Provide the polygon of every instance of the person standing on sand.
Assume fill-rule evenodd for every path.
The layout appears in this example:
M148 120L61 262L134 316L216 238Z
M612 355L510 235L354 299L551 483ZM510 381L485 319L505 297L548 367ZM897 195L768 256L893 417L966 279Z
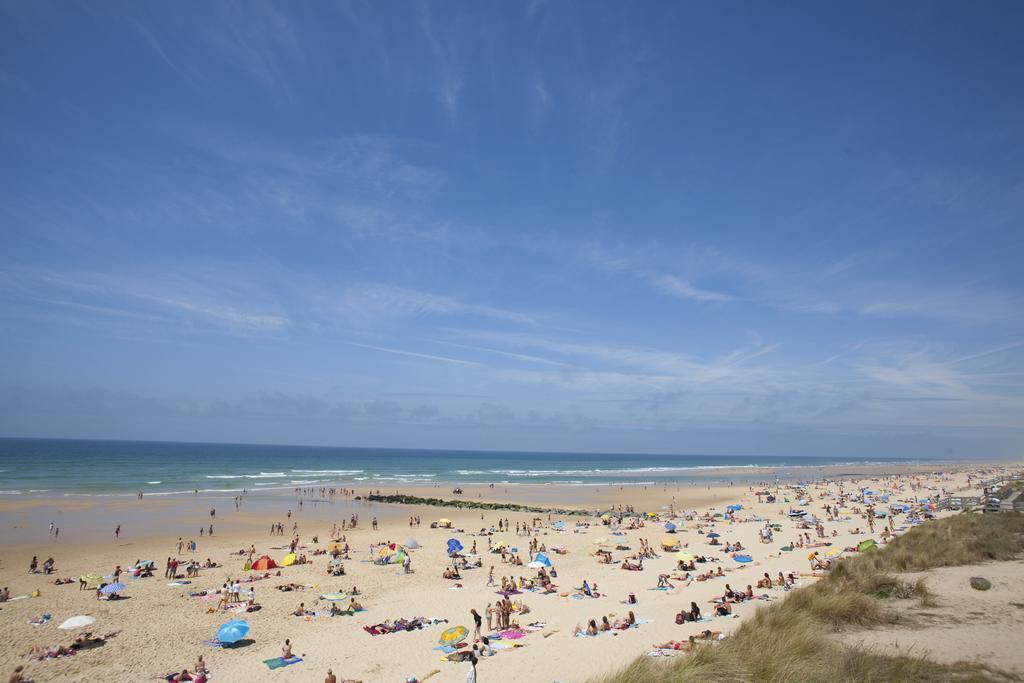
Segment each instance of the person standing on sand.
M469 664L466 681L468 683L478 683L476 664L477 666L477 658L475 654L471 654L468 660Z
M326 679L325 677L324 683L337 683L337 678L333 673L331 669L328 669Z
M121 528L122 527L118 524L115 530L115 540L118 540Z
M475 608L471 608L470 612L473 618L474 622L474 629L473 634L475 639L479 640L481 637L482 616L475 610Z

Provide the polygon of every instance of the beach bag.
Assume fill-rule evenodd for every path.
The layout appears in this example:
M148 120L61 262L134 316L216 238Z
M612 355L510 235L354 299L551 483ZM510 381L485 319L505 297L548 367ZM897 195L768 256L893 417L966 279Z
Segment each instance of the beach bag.
M635 594L631 592L629 592L627 600L628 604L637 604L637 600Z
M681 612L676 615L675 619L675 623L678 625L682 625L685 621L683 613L682 614Z

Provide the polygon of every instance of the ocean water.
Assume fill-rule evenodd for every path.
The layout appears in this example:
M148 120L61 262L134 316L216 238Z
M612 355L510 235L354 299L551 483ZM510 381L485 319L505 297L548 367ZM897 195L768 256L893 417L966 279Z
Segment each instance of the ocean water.
M768 467L783 468L790 477L798 477L805 468L872 463L907 462L911 460L873 458L861 460L845 458L703 455L668 455L427 450L191 443L27 439L0 439L0 496L133 496L141 489L147 496L201 493L232 494L248 491L287 491L298 487L341 486L362 490L391 490L403 484L558 484L583 486L632 485L721 480L721 469ZM729 479L740 482L749 478L730 474Z

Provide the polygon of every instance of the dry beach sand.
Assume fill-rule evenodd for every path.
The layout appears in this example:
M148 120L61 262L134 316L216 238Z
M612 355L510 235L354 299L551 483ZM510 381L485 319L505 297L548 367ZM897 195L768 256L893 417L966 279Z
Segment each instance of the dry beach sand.
M479 681L581 681L611 671L669 639L679 640L706 628L728 634L748 614L769 601L755 600L736 606L736 617L717 617L706 623L677 625L673 615L695 601L707 615L727 584L740 591L766 573L795 572L811 583L808 549L780 550L804 533L785 512L798 504L784 484L775 503L759 502L751 485L661 487L464 487L463 499L599 510L625 504L663 517L617 536L598 517L374 504L338 497L333 502L294 498L263 501L248 497L237 510L229 500L2 501L0 584L17 597L39 591L39 596L0 604L1 665L7 674L20 663L36 681L142 681L190 668L202 653L216 681L271 680L322 681L329 667L342 679L398 682L439 670L431 681L465 681L467 664L446 662L436 647L443 629L459 624L472 628L471 607L480 612L501 597L486 583L491 566L496 576L535 576L535 570L503 564L499 555L486 553L488 537L477 533L508 518L514 531L491 534L491 543L509 543L527 563L530 538L549 547L563 545L567 554L548 552L557 570L558 592L571 592L585 580L597 585L602 598L578 598L527 592L512 598L526 603L530 613L513 616L523 625L543 621L544 629L504 643L517 644L479 662ZM891 503L957 491L977 495L977 481L1010 471L1001 465L941 465L904 467L902 473L845 469L842 485L835 480L809 485L807 511L824 518L823 507L841 487L848 493L863 488L891 491ZM674 573L674 554L659 549L670 504L676 512L722 510L729 504L743 505L732 523L719 517L713 526L723 543L740 541L754 561L743 565L707 542L711 524L674 515L681 547L718 560L697 566L698 572L722 566L726 577L702 582L673 582L672 590L654 590L660 573ZM226 580L245 578L244 557L230 554L248 546L281 561L294 523L311 564L282 567L280 574L252 583L261 610L242 615L214 611L218 603L187 595L191 591L219 588ZM139 559L156 560L155 577L125 580L124 600L101 601L75 584L54 586L53 578L89 574L110 575L116 565L126 568ZM69 643L75 632L59 631L57 625L75 614L96 616L95 633L118 632L106 645L65 658L29 662L30 647ZM170 586L163 576L164 559L175 554L178 536L199 543L194 558L222 563L219 569L205 569L186 586ZM842 520L825 523L827 545L816 549L821 553L853 546L870 537L862 509L849 503ZM327 557L312 552L327 545L331 524L358 513L359 527L344 533L352 552L342 577L327 576ZM321 614L331 605L317 596L354 587L367 610L351 616L290 617L300 602ZM384 541L403 543L411 535L423 547L410 551L413 573L371 563L371 544ZM484 567L463 571L460 582L441 578L448 559L445 542L455 536L468 549L476 541ZM624 617L630 609L646 624L592 638L573 637L574 626L602 616ZM230 649L206 646L219 625L232 618L248 619L251 642ZM1022 671L1022 661L1005 637L980 635L978 654L1001 659L999 666ZM372 636L362 627L394 619L420 616L449 621L420 630ZM618 562L640 548L640 538L655 546L660 557L644 560L645 571L624 571ZM1021 563L1005 563L993 575L998 590L1020 587ZM304 661L271 671L262 661L277 656L286 637ZM53 576L26 573L32 555L57 561ZM453 499L450 488L404 488L403 493ZM600 539L607 538L615 563L599 564L593 554ZM766 521L782 525L772 544L759 543L758 534ZM57 516L64 528L58 543L52 540L45 520ZM438 518L449 518L460 531L428 528ZM531 525L540 517L532 537L514 534L515 524ZM943 647L930 636L914 644L941 654ZM951 608L964 611L951 581L946 590ZM883 632L853 636L891 647ZM303 591L281 592L274 587L288 583L312 586ZM198 538L198 529L213 522L216 536ZM270 524L284 522L285 536L269 536ZM967 625L946 636L959 639L976 626ZM46 613L53 617L39 627L28 623ZM783 590L754 590L780 600ZM423 525L410 529L409 516L420 516ZM622 604L631 591L639 598L636 605ZM113 539L114 523L123 525L120 540ZM806 476L836 476L825 469ZM1019 628L1019 618L999 628ZM630 546L630 551L614 550L616 543ZM379 529L371 530L371 518L378 517ZM958 659L972 655L961 647Z

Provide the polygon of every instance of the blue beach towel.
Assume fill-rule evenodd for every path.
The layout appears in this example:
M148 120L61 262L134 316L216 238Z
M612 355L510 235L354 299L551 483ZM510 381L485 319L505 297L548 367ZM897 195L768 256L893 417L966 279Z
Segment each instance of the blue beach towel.
M271 670L291 665L303 661L300 657L294 656L286 660L280 657L264 660L263 661Z

